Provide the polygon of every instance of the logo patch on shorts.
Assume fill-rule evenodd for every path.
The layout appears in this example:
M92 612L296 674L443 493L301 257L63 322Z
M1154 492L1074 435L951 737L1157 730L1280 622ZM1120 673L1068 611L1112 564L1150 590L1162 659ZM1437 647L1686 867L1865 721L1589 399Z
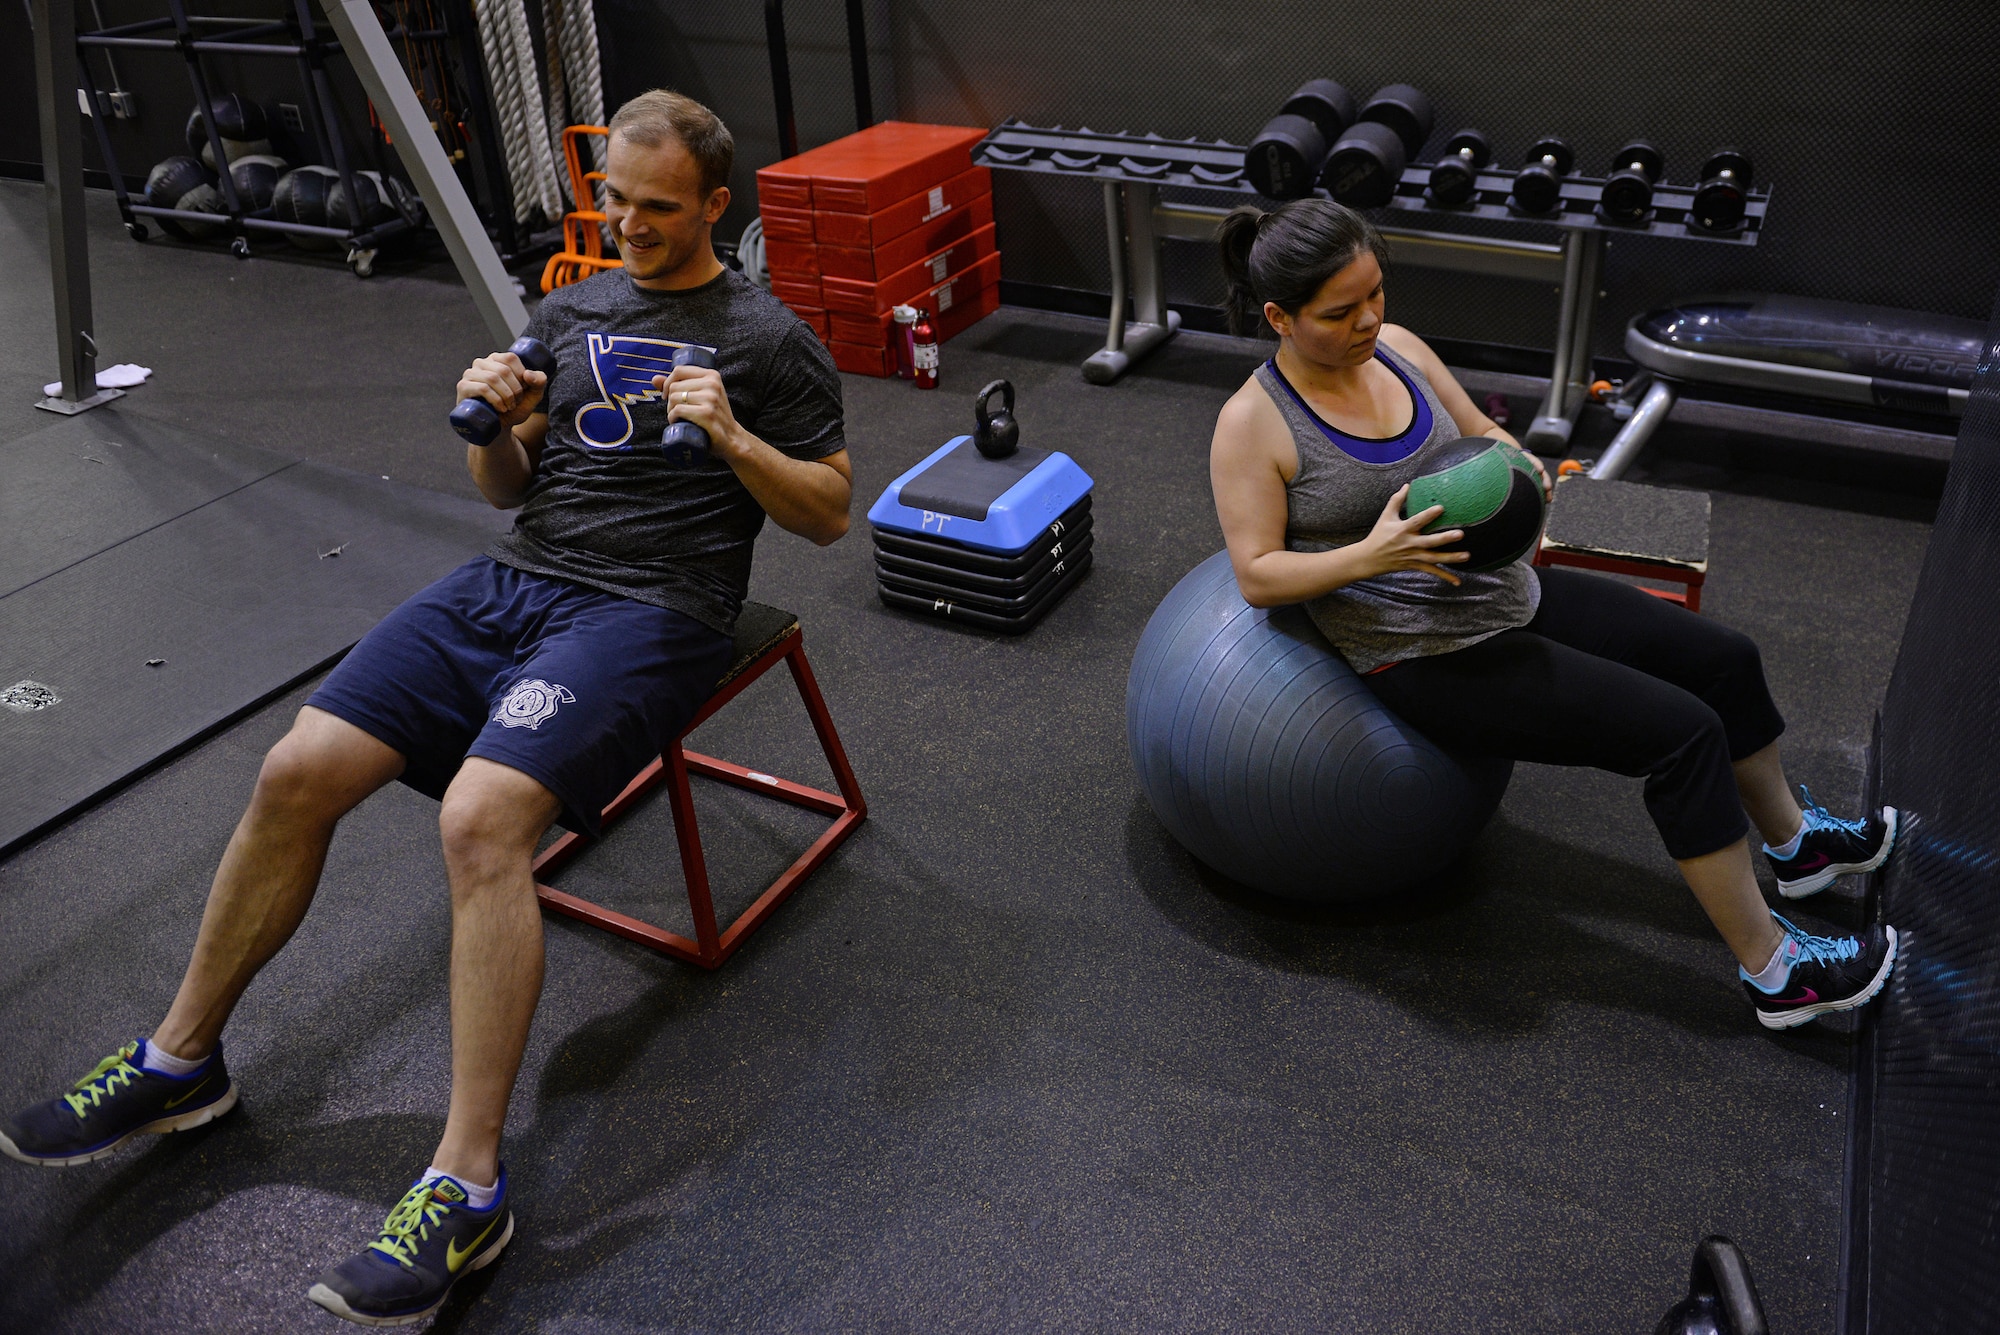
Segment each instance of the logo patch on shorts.
M507 727L536 729L556 713L560 704L574 702L576 697L566 688L536 678L519 682L511 688L492 718Z

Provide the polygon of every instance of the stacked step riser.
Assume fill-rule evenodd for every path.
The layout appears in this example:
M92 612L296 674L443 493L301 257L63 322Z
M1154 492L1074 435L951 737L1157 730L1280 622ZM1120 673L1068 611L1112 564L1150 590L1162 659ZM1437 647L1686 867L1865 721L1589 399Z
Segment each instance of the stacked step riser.
M886 122L758 171L759 201L773 292L810 324L831 349L841 370L879 376L898 373L891 307L905 303L927 310L941 342L997 309L1000 260L993 225L990 172L971 165L970 150L985 134L971 128Z

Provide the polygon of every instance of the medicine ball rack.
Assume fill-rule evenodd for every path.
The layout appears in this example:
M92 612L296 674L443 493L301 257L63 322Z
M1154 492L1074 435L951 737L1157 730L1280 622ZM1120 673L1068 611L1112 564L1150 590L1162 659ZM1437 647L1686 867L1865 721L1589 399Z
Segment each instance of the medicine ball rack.
M245 206L232 181L217 124L210 87L200 57L206 53L295 59L306 92L301 109L321 157L331 162L348 201L358 200L348 147L340 130L336 105L325 69L326 54L341 50L338 41L318 31L308 0L290 0L290 13L276 20L188 15L183 0L166 0L169 15L76 35L79 75L90 106L102 102L86 53L90 49L177 51L184 57L213 158L219 165L217 185L228 211L221 214L161 208L130 196L102 116L90 116L125 226L136 241L148 235L142 219L149 217L215 223L231 230L230 251L241 259L250 257L249 232L256 231L317 237L346 246L346 263L360 277L369 277L380 243L421 226L421 216L399 216L372 227L349 229L285 222ZM445 32L409 32L398 28L391 37L438 40Z
M1596 210L1604 180L1565 175L1555 212L1531 216L1509 205L1513 175L1491 168L1479 170L1473 200L1455 209L1431 206L1425 194L1432 162L1407 165L1393 199L1377 216L1406 215L1421 226L1381 228L1401 263L1560 284L1559 318L1548 395L1522 442L1546 454L1563 451L1588 395L1592 333L1604 249L1613 235L1743 246L1756 245L1772 194L1767 184L1750 191L1743 225L1726 232L1707 232L1686 222L1696 188L1660 181L1654 188L1654 209L1640 222L1628 225L1606 220ZM1012 117L994 129L973 151L973 162L993 169L1036 172L1102 182L1112 280L1111 308L1106 345L1083 362L1083 377L1094 384L1110 384L1180 329L1180 316L1166 308L1160 247L1164 239L1213 240L1225 207L1160 201L1162 187L1260 198L1244 175L1245 148L1222 141L1169 140L1156 135L1033 126ZM1560 228L1560 243L1504 238L1452 229L1451 223L1463 218ZM1125 318L1129 293L1133 318Z

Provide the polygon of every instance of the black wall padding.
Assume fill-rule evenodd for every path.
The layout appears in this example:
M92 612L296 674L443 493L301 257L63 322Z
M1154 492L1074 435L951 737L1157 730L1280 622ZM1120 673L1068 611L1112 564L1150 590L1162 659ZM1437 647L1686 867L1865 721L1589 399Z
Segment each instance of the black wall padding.
M2000 307L1996 307L1882 715L1878 787L1882 800L1901 809L1905 844L1886 867L1879 886L1880 910L1903 935L1902 956L1872 1018L1858 1066L1848 1272L1848 1334L2000 1330L2000 1134L2000 786Z
M1740 286L1980 317L2000 278L2000 230L1992 227L1990 201L2000 197L2000 139L1992 113L1992 53L2000 47L2000 5L1949 0L1865 6L1784 0L1760 4L1609 4L1580 0L1497 7L1460 0L1308 5L1114 4L1057 7L1031 0L907 0L891 8L897 107L905 119L991 125L1003 118L1247 143L1293 89L1309 78L1333 77L1361 99L1382 83L1409 82L1426 89L1438 109L1428 159L1460 125L1482 127L1510 170L1534 137L1558 133L1578 151L1578 170L1599 175L1622 142L1647 137L1665 150L1669 180L1683 181L1716 146L1741 146L1776 188L1766 239L1756 250L1629 239L1612 243L1596 347L1614 353L1626 318L1678 293ZM1096 184L996 172L996 201L1006 277L1108 292L1102 205ZM1389 317L1429 335L1552 347L1555 303L1537 284L1414 270L1391 281ZM1206 247L1169 246L1169 298L1217 304L1221 278Z

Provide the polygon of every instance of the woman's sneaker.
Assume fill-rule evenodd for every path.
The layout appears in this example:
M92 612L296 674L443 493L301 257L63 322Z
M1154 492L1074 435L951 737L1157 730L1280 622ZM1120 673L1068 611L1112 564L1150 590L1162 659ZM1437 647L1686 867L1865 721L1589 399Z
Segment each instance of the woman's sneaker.
M1787 936L1782 948L1790 967L1786 981L1777 991L1767 991L1753 981L1747 970L1738 971L1760 1022L1767 1028L1782 1029L1804 1024L1817 1016L1863 1006L1879 992L1892 971L1898 947L1897 929L1884 925L1873 926L1864 937L1819 937L1810 935L1779 915L1773 915Z
M1862 820L1845 820L1832 816L1826 809L1812 802L1808 788L1801 784L1804 823L1796 850L1790 857L1781 856L1768 845L1763 847L1776 875L1780 894L1793 900L1817 893L1842 875L1872 871L1881 866L1892 853L1900 822L1896 808L1884 806L1878 815Z
M458 1279L494 1261L512 1237L514 1223L508 1206L506 1172L502 1164L494 1198L485 1210L470 1209L466 1189L449 1175L418 1181L389 1213L379 1237L351 1259L325 1272L307 1296L329 1312L362 1325L392 1326L416 1323L439 1308Z
M220 1045L198 1068L184 1076L171 1076L142 1067L144 1040L134 1040L103 1060L68 1093L0 1119L0 1151L21 1162L50 1167L79 1165L107 1157L136 1135L185 1130L200 1126L233 1109L238 1094L224 1067Z

